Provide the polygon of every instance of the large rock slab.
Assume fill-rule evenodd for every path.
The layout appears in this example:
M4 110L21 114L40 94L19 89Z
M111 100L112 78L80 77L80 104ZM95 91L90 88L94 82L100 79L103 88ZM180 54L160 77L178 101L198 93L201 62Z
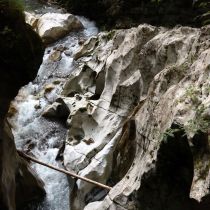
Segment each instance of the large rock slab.
M26 22L31 25L34 29L40 36L42 39L44 43L48 44L53 42L61 38L66 35L70 32L82 29L83 27L82 23L80 22L78 18L71 14L53 13L47 13L43 15L38 15L32 14L28 12L25 12Z

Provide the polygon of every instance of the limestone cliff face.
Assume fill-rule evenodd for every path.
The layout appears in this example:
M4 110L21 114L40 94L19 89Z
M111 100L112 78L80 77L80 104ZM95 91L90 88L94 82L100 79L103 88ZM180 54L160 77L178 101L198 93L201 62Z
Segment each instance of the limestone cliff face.
M210 174L209 143L208 133L210 122L209 106L210 102L209 82L210 64L210 30L209 26L199 29L184 27L179 27L172 29L153 27L149 25L140 25L139 27L126 30L118 30L100 34L87 41L75 55L77 66L65 85L62 95L53 106L55 110L62 107L71 112L66 122L69 128L64 153L64 165L68 170L72 170L83 176L111 185L113 189L108 193L82 181L76 180L71 199L72 209L98 210L113 209L142 209L146 210L209 209L209 178Z
M0 210L15 210L16 206L19 207L26 202L30 201L43 195L45 192L43 188L43 184L29 167L27 163L18 156L16 150L13 136L8 124L3 122L9 107L10 100L14 98L17 93L19 88L24 85L35 77L38 68L42 60L43 52L43 47L40 39L25 22L22 14L14 5L11 6L9 1L2 1L0 4L0 50L1 48L0 57L0 67L1 71L0 76L0 152Z

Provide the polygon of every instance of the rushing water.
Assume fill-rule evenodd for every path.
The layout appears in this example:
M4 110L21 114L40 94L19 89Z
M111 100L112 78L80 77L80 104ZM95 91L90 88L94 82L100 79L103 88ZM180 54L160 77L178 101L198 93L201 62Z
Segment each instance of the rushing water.
M57 166L62 167L62 162L56 161L56 157L65 140L66 134L66 130L65 123L58 120L49 120L42 117L42 114L48 104L54 102L59 95L61 91L66 79L75 66L73 55L79 48L79 40L86 39L91 36L96 35L98 31L94 23L89 21L85 18L79 17L85 28L83 31L75 33L71 33L64 38L46 48L42 64L35 80L24 87L20 91L14 102L18 114L9 120L13 125L13 131L17 148L25 151L43 161ZM32 205L26 208L28 209L33 210L69 210L69 184L66 176L62 174L37 164L33 164L32 166L44 182L47 195L43 202L37 206ZM56 7L44 6L33 0L25 0L27 6L26 10L32 10L38 13L43 13L51 11L56 12L62 11ZM67 48L68 53L62 53L62 60L54 62L49 59L50 55L56 47L61 46ZM50 85L54 84L54 89L48 93L43 93L43 88L50 84Z

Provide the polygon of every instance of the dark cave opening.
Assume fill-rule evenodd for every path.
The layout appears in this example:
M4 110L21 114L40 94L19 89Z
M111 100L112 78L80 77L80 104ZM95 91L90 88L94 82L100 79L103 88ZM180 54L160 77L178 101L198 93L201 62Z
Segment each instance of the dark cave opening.
M191 210L195 209L196 203L194 200L189 198L189 195L193 178L194 172L193 156L191 150L187 137L183 129L179 125L173 124L170 129L170 134L165 135L160 146L157 156L157 160L155 170L150 171L142 177L142 184L140 189L138 193L139 209L150 210Z

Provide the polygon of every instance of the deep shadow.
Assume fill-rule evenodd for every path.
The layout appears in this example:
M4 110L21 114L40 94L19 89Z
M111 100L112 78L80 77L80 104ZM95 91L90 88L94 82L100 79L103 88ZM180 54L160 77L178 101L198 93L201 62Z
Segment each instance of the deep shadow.
M138 193L139 209L150 210L191 210L195 209L196 203L195 201L190 199L189 196L192 181L193 177L193 156L186 136L183 129L178 125L173 124L170 130L171 133L164 135L164 138L160 146L157 157L157 161L155 170L149 172L143 176L142 180L142 184L139 192Z

